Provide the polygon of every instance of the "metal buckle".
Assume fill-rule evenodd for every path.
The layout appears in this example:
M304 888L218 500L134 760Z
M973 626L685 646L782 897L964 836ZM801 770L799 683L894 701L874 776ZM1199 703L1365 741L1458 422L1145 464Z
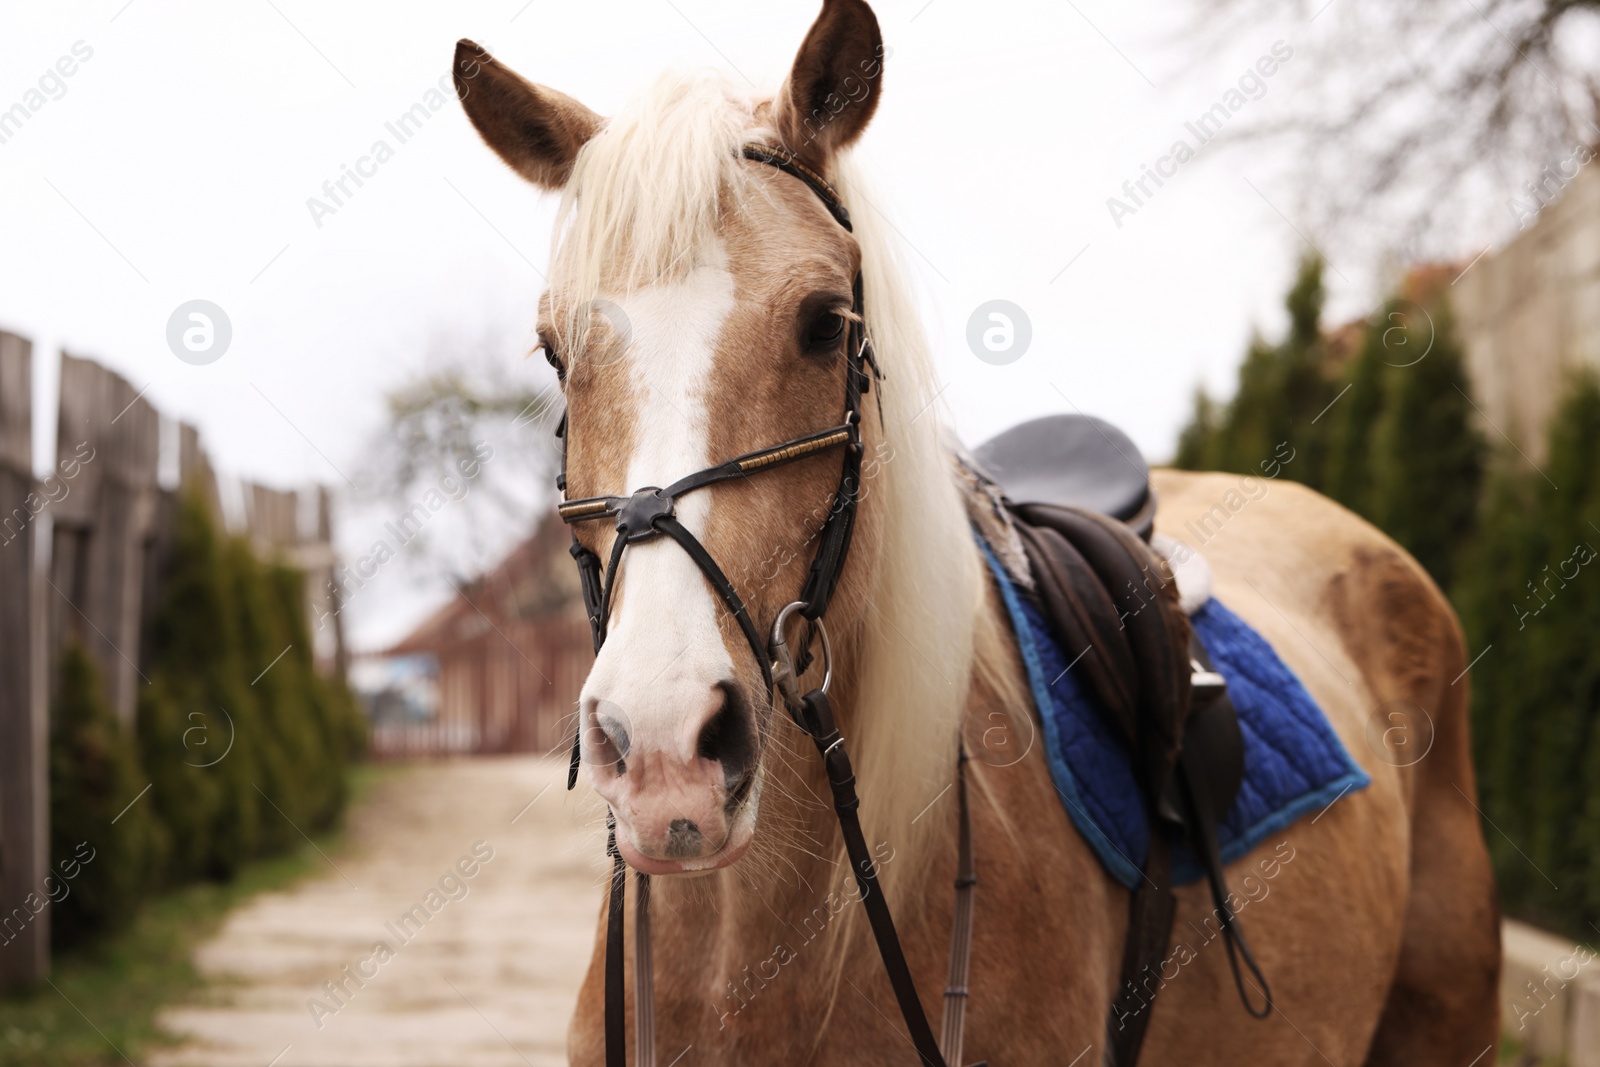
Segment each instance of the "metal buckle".
M1226 680L1222 675L1203 666L1196 659L1191 659L1191 683L1193 698L1197 703L1208 703L1220 696L1226 691Z
M793 658L784 635L784 627L790 616L805 606L804 601L795 601L787 605L779 612L772 627L770 648L773 659L772 670L773 681L791 712L797 714L803 703ZM833 673L829 636L821 618L812 621L821 639L824 676L819 691L827 693Z

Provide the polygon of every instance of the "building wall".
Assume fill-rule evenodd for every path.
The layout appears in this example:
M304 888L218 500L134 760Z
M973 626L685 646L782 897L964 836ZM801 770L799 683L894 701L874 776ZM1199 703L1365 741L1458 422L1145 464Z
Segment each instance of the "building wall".
M1544 460L1544 426L1559 401L1568 371L1581 365L1600 370L1600 159L1586 165L1512 242L1474 264L1453 286L1452 297L1478 403L1491 426L1484 428L1492 443L1508 437L1536 464Z
M481 753L550 752L570 743L579 691L594 656L588 622L575 612L564 611L529 619L504 620L432 652L439 664L437 717L426 723L388 724L374 729L371 748L376 756L387 757Z

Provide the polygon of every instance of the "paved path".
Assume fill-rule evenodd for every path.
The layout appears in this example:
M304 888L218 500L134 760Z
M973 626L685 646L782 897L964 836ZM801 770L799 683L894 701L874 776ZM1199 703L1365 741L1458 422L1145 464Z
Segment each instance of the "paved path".
M603 837L591 793L565 793L565 760L494 757L414 766L380 783L350 815L349 843L320 876L289 891L260 896L234 914L198 954L198 965L214 982L202 1004L169 1008L161 1022L185 1042L152 1058L153 1067L540 1067L565 1063L565 1029L592 946L604 878ZM353 994L332 997L323 986L341 980ZM358 987L343 971L371 975ZM373 953L382 940L393 954Z

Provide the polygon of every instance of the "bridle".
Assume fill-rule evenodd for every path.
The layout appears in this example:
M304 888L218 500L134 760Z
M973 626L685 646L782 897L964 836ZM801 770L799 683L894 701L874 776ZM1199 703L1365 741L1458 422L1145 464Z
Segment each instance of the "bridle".
M858 270L853 282L842 421L837 425L703 469L664 487L643 487L626 496L601 496L562 501L557 512L568 525L614 518L616 534L606 565L573 534L570 552L578 564L581 589L597 655L605 640L613 589L626 547L666 535L688 554L738 624L760 668L769 694L776 688L793 720L815 743L827 773L844 842L877 945L916 1051L928 1067L959 1067L972 927L972 892L976 883L965 777L966 752L961 751L957 771L959 814L957 895L942 1041L936 1043L907 965L860 823L854 774L826 692L832 675L831 651L823 617L836 590L849 550L862 486L861 400L881 376L865 327L862 275ZM780 611L765 642L732 583L702 543L676 517L676 502L686 494L843 448L843 461L833 504L817 535L818 547L799 597ZM607 1067L626 1067L623 924L626 866L616 846L614 817L608 812L608 854L612 859L605 955L605 1038ZM635 940L636 1067L654 1064L653 1005L648 909L650 875L637 873ZM845 230L852 231L850 216L832 185L786 150L750 142L741 149L743 159L769 165L804 182ZM812 637L821 638L825 679L818 687L802 694L798 680L810 668ZM784 626L795 613L807 620L806 638L797 658L784 640ZM562 467L556 486L565 494L568 423L564 414L556 434L563 440ZM575 786L581 755L581 724L572 749L567 788Z

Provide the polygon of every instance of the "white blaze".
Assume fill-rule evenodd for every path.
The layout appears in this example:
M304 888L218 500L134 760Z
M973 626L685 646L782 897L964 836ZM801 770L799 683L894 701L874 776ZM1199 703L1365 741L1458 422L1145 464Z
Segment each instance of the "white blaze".
M613 612L605 643L583 688L584 707L603 700L598 712L621 718L635 747L686 761L694 759L701 717L684 713L704 706L714 685L733 676L733 666L716 622L721 609L698 567L678 544L664 536L626 548L619 571L620 604ZM618 366L630 375L635 416L632 438L635 446L624 485L609 488L624 495L646 486L662 487L727 457L708 456L710 418L707 403L718 339L735 300L733 276L721 264L697 267L680 281L645 288L615 299L627 317L631 339L625 360ZM677 502L676 517L696 537L704 540L713 488L687 494Z

